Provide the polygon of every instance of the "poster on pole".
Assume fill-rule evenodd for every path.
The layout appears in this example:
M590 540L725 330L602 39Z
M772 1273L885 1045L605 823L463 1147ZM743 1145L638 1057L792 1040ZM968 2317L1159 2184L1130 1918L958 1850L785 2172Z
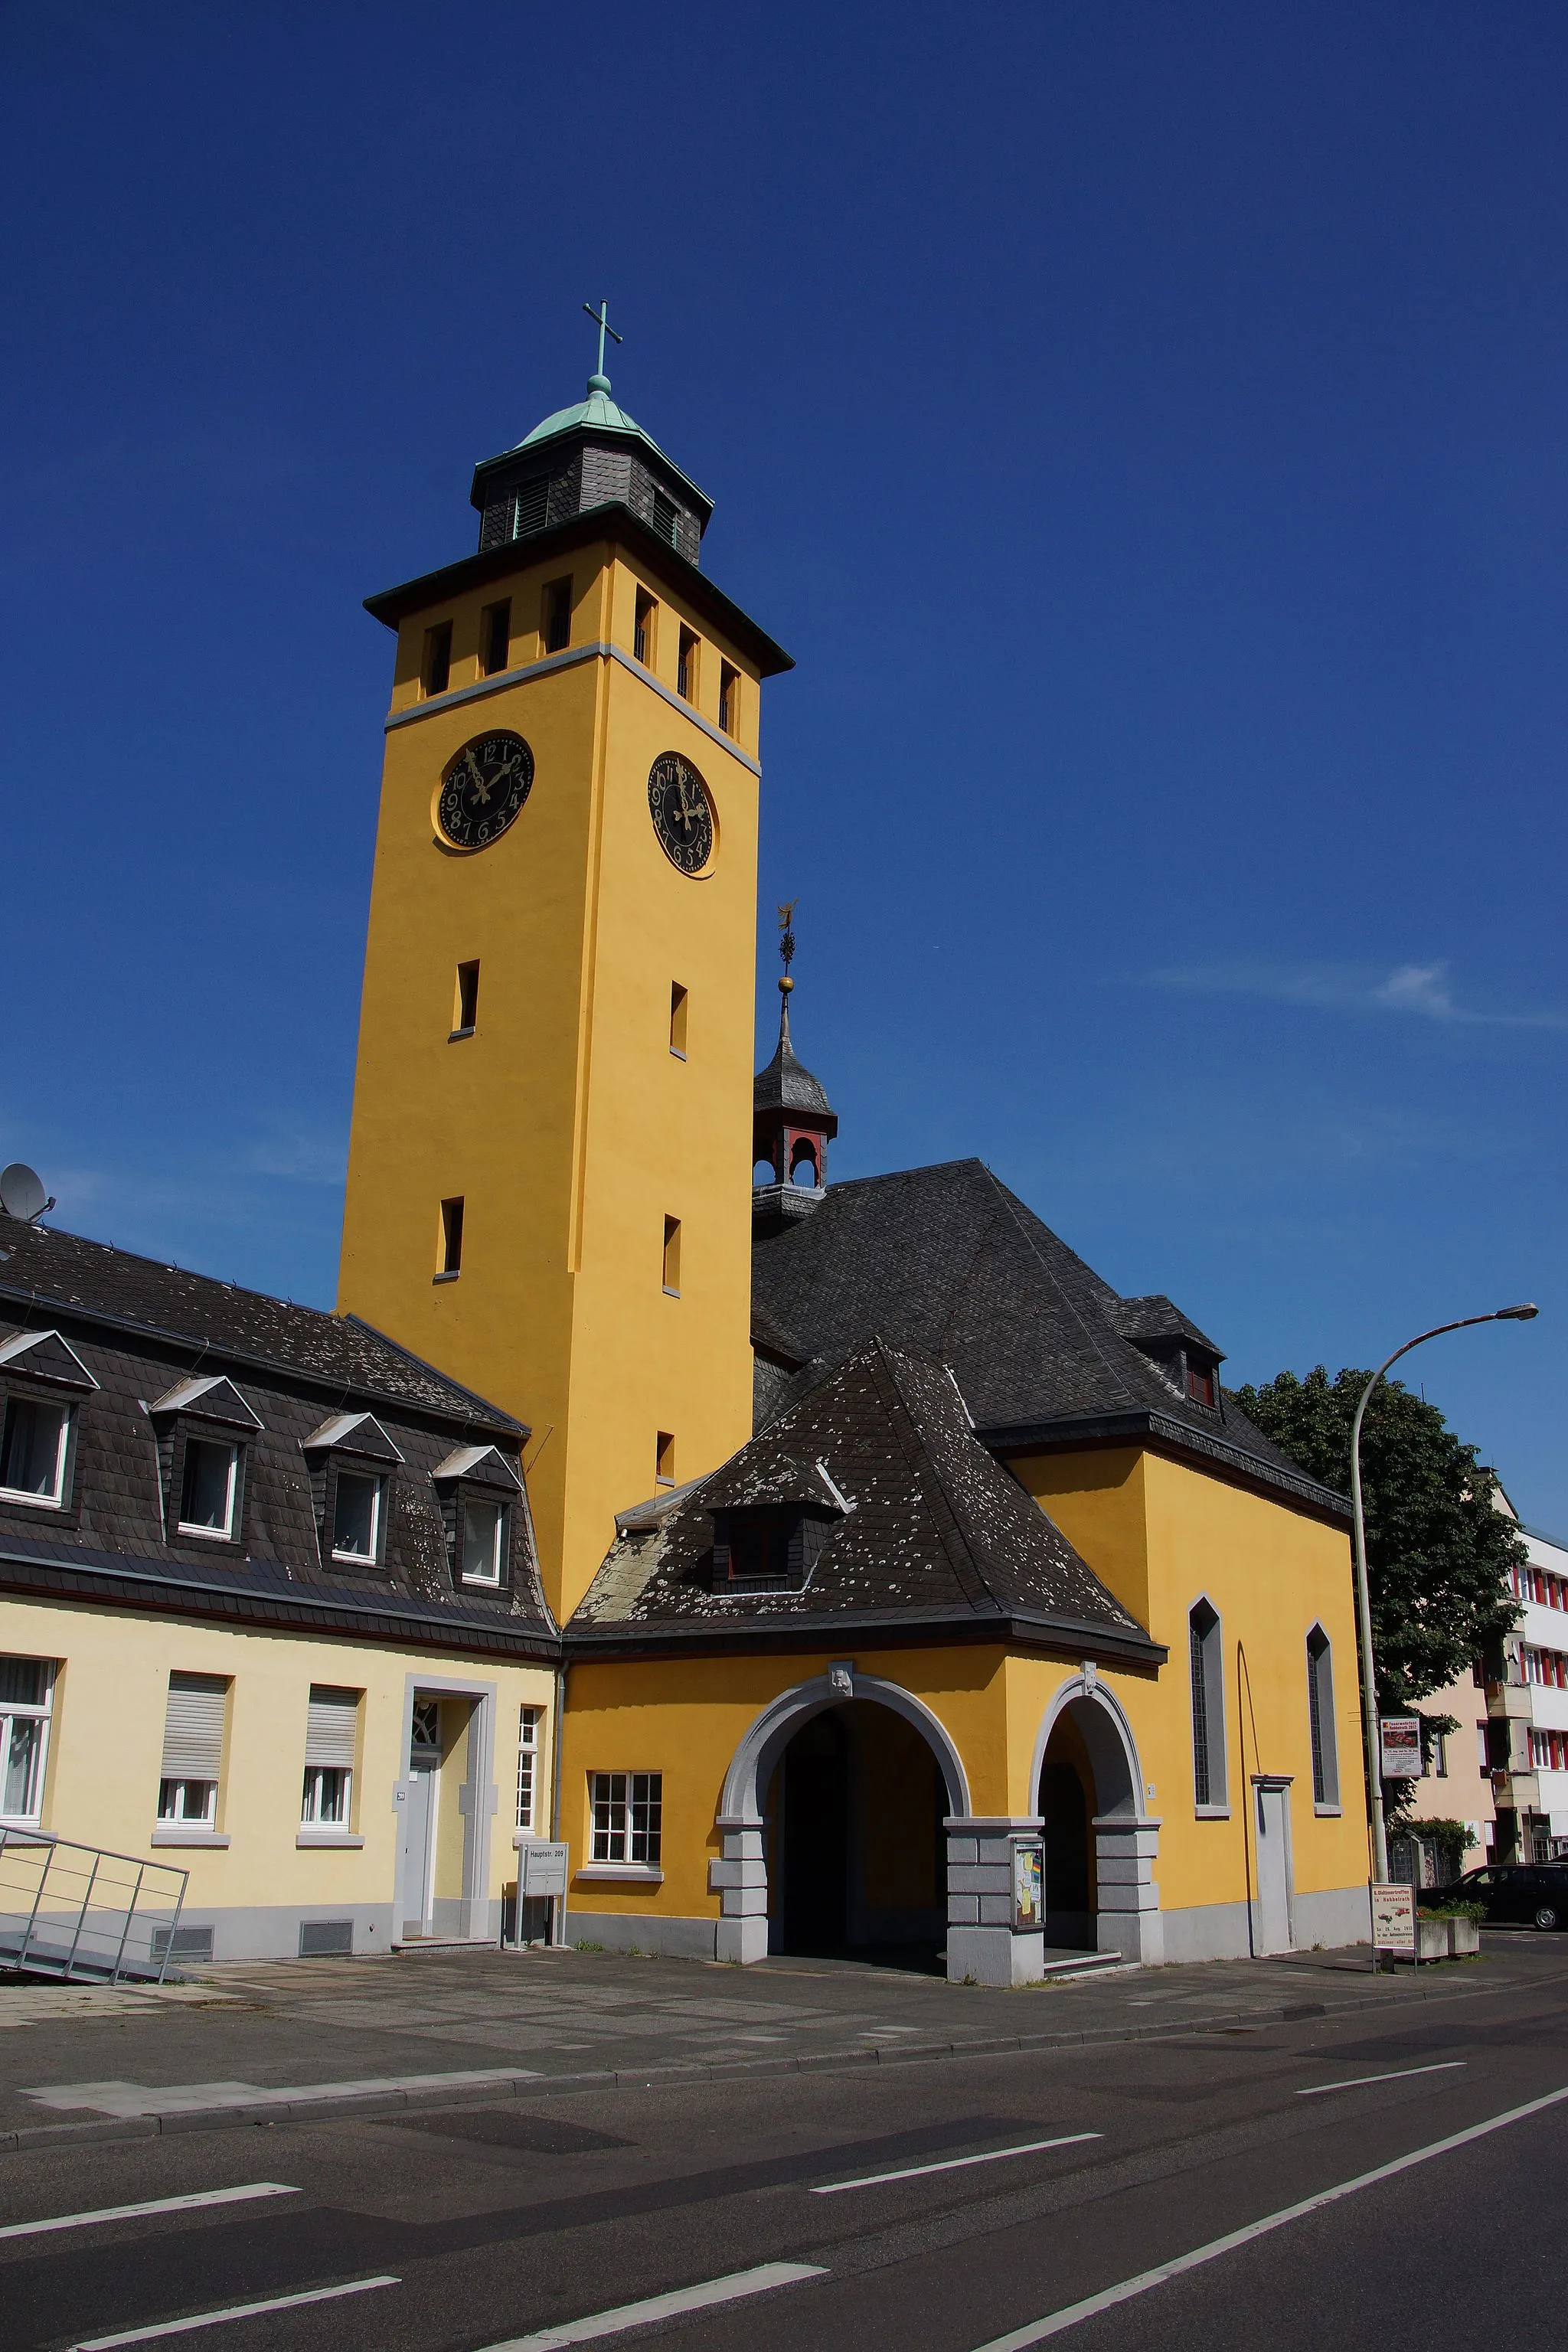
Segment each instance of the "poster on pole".
M1371 1888L1373 1950L1413 1954L1416 1940L1416 1893L1413 1885L1374 1883Z
M1380 1721L1380 1770L1383 1779L1405 1778L1420 1779L1422 1772L1421 1719L1416 1716L1384 1717Z

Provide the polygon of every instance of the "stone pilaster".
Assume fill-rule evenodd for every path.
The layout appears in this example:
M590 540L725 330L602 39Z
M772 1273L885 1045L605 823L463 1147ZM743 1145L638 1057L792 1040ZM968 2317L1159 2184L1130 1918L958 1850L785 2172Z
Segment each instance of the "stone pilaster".
M1096 1838L1098 1896L1097 1944L1100 1950L1120 1952L1126 1959L1158 1965L1163 1959L1163 1925L1159 1907L1159 1891L1153 1878L1160 1820L1129 1814L1098 1816L1092 1822Z
M717 1823L722 1838L722 1857L710 1863L710 1891L721 1894L722 1912L716 1929L716 1958L722 1961L746 1963L765 1958L768 1950L768 1890L762 1822L731 1816L720 1816Z
M947 1819L948 1975L950 1981L1008 1986L1037 1981L1044 1976L1044 1930L1017 1931L1013 1927L1012 1837L1040 1834L1040 1817L951 1817Z

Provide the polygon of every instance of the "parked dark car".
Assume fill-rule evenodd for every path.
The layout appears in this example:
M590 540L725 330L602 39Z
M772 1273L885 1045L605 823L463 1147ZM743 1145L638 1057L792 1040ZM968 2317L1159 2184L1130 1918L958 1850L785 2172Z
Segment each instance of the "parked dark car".
M1568 1862L1530 1864L1494 1864L1474 1869L1447 1885L1418 1890L1418 1902L1423 1908L1436 1908L1459 1901L1485 1904L1487 1925L1531 1925L1542 1930L1568 1928Z

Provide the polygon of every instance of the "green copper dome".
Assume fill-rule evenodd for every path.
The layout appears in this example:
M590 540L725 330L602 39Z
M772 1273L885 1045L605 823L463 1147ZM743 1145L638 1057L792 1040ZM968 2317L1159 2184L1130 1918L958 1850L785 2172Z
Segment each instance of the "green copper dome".
M588 379L587 396L582 403L552 414L538 424L516 447L523 450L579 426L635 434L654 448L658 447L633 418L612 399L609 378L596 373Z

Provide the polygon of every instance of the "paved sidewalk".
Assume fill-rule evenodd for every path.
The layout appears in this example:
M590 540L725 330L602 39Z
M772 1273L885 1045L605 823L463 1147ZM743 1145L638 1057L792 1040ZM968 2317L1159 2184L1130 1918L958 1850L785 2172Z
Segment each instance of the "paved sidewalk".
M98 2137L263 2120L284 2115L530 2096L688 2072L700 2080L805 2067L840 2067L1199 2032L1247 2031L1276 2021L1472 1999L1568 1974L1568 1943L1555 1937L1488 1936L1480 1960L1373 1977L1365 1948L1157 1969L1121 1969L1012 1991L951 1986L939 1979L847 1963L778 1958L747 1969L589 1952L447 1951L358 1960L237 1964L204 1969L184 1986L137 1992L0 1983L0 2148L85 2131Z

